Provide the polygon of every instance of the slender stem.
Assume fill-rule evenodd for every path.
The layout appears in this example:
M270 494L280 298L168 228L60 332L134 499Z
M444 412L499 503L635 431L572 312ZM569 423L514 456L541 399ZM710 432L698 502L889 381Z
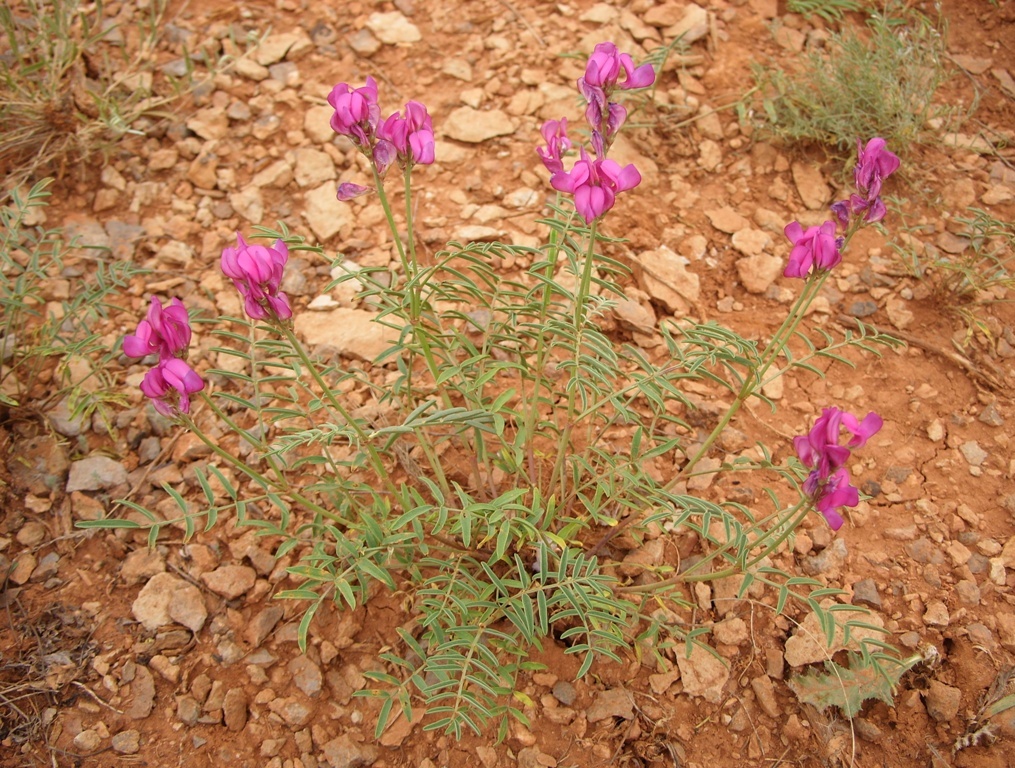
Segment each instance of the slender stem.
M374 470L388 491L393 494L397 493L397 489L392 482L380 456L363 429L342 404L338 400L318 369L310 358L302 344L288 325L280 323L278 327L296 352L304 366L308 370L332 408L354 431L363 449L367 452Z
M545 326L554 292L552 281L558 262L560 250L558 229L551 227L550 232L547 257L542 288L542 296L537 326L540 330L536 346L535 375L532 385L531 399L525 415L523 439L525 443L530 485L537 485L537 472L534 441L535 424L539 413L539 397L544 384L544 368L547 351L547 344L542 330ZM561 196L558 191L557 202L559 203Z
M261 439L257 438L247 430L241 427L238 423L222 410L206 392L202 390L201 395L202 399L215 414L220 419L236 433L263 453L267 454L268 450L267 444ZM274 457L270 455L265 455L265 459L271 468L280 487L288 490L288 482Z
M589 242L581 279L575 299L575 307L574 322L575 328L580 334L584 328L585 320L587 316L587 309L585 305L591 291L591 280L595 257L595 246L597 235L598 219L594 219L590 227Z
M382 180L375 166L371 166L374 180L386 219L396 244L405 277L409 301L408 318L428 369L435 382L439 379L440 369L427 336L420 323L422 312L421 289L416 252L411 198L411 166L407 164L404 171L408 255L402 242ZM443 491L450 491L434 447L426 433L421 430L418 434L423 449ZM411 402L416 401L412 383L413 367L413 357L410 353L406 361L408 397ZM446 389L439 392L444 407L450 408L452 403Z
M194 434L215 454L266 489L277 486L237 457L224 450L204 434L190 417L181 414L179 418L188 429ZM310 511L322 515L335 522L349 526L352 522L330 510L324 508L288 487L281 487L280 491L291 497L295 501Z
M409 263L399 234L397 225L394 219L390 204L383 186L383 182L375 167L371 163L371 168L375 184L385 216L394 239L402 266L407 277L411 277L411 272Z
M409 252L409 261L411 268L410 278L415 279L419 269L415 247L414 224L414 220L412 207L411 184L411 163L406 163L404 171L404 190L406 213L407 241Z
M573 323L576 336L571 386L569 388L565 427L561 432L558 442L557 456L550 484L551 489L559 481L561 485L561 500L565 496L564 479L564 469L569 451L571 435L575 426L577 390L578 386L574 379L578 374L583 343L583 334L587 313L585 304L589 296L594 261L598 219L594 219L590 227L589 242L581 277L574 299L574 310Z
M773 336L763 353L761 357L761 364L754 376L755 381L761 381L765 373L792 338L806 314L808 308L820 291L831 272L825 270L809 276L800 295L794 304L783 323Z
M759 356L759 362L756 368L746 373L739 392L727 411L690 460L664 488L669 491L679 482L687 477L696 465L707 453L746 401L759 389L765 373L778 357L795 333L808 308L830 273L828 269L808 276L803 290L780 327Z

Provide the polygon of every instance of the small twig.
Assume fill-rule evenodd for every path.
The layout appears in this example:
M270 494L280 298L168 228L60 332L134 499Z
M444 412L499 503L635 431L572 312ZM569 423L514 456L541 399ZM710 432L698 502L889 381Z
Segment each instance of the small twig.
M500 4L509 10L513 14L515 18L519 20L534 37L541 47L546 48L546 43L537 32L525 18L511 3L506 0L499 0Z
M951 361L968 373L973 378L995 391L1004 391L1004 384L979 368L969 359L961 355L930 343L918 337L900 330L886 331L870 323L862 322L855 318L845 315L840 315L836 318L841 325L855 325L859 328L864 327L877 333L897 337L912 345Z
M99 697L85 685L78 681L72 681L72 684L82 689L98 703L102 706L122 716L124 713L109 704Z

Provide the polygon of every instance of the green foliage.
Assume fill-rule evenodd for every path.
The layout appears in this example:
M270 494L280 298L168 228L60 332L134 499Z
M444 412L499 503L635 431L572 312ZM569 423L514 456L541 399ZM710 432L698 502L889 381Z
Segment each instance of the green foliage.
M71 418L87 419L96 411L109 427L109 407L126 401L108 372L108 363L113 356L95 329L96 321L106 316L106 298L122 289L140 269L127 262L109 262L100 249L80 249L75 242L66 243L59 230L35 226L43 219L50 179L37 182L26 194L16 188L10 192L10 205L0 208L0 378L0 403L10 407L25 406L30 399L32 407L40 411L67 396ZM61 278L67 256L73 251L77 257L76 269L87 267L90 271L75 281L75 290L65 300L49 300ZM43 395L39 386L44 376L48 382Z
M845 346L866 350L895 341L863 327L840 340L823 333L816 344L799 327L829 273L810 277L780 330L763 346L715 323L662 323L664 349L647 350L626 342L607 325L631 275L614 241L578 220L569 202L558 200L541 221L548 239L539 249L492 243L451 243L422 261L415 256L410 178L406 174L406 238L402 239L383 186L378 191L400 262L398 270L333 263L331 289L349 282L387 330L390 344L368 367L342 366L310 356L289 323L226 318L213 352L232 363L208 372L214 386L201 397L217 423L240 438L242 459L182 416L178 419L207 444L215 461L195 476L204 497L198 505L170 486L160 516L131 503L134 519L80 524L148 530L150 543L167 527L182 528L186 538L226 515L277 542L276 556L291 556L294 587L277 595L307 605L297 636L305 649L311 622L325 600L354 609L382 590L403 594L412 614L382 655L383 667L366 673L377 685L362 693L382 700L376 732L420 703L429 714L425 727L457 736L495 724L501 737L530 703L516 691L518 674L533 667L528 655L551 638L575 658L579 675L587 674L598 659L620 659L649 645L655 654L673 653L679 645L708 647L681 588L694 581L739 577L742 591L759 588L776 593L779 613L792 601L815 612L826 635L865 626L852 606L821 606L836 591L773 567L771 557L812 510L812 500L798 489L806 472L797 460L775 462L766 446L719 469L724 472L756 471L793 489L796 500L784 505L774 490L755 507L716 503L683 493L683 484L735 414L764 384L796 367L824 376L814 359L842 360ZM678 574L672 562L644 566L638 581L622 575L611 541L617 534L643 537L649 528L695 534L701 556ZM732 403L705 438L690 425L699 417L690 385L717 384L732 394ZM313 256L321 252L282 227L257 233ZM507 275L500 265L509 259L518 267Z
M1008 294L1015 286L1012 267L1015 262L1015 224L997 218L986 210L970 207L960 216L954 216L955 227L948 230L955 235L954 242L961 247L960 253L947 253L937 245L937 232L931 227L903 225L908 237L904 242L891 244L893 249L907 270L915 277L927 282L936 301L963 319L969 329L990 333L989 327L982 315L984 306L1003 301L1010 301ZM904 209L906 201L893 198L891 202L894 208Z
M872 12L865 31L849 27L828 37L827 51L812 51L804 56L798 69L792 72L776 66L755 67L755 81L763 94L762 129L788 142L815 142L832 146L846 153L855 149L857 138L883 137L900 153L922 140L926 121L945 113L933 103L936 91L947 78L944 61L946 52L943 35L927 17L898 0L890 0L882 11Z
M839 708L847 718L851 719L859 713L866 700L877 699L893 706L893 691L902 675L919 661L919 656L903 662L883 655L880 659L882 664L875 663L876 657L869 653L849 652L847 666L841 666L833 660L824 661L825 672L810 669L807 673L790 678L788 685L802 702L812 705L821 710L834 706Z
M1011 269L1015 255L1015 224L997 218L983 209L968 208L965 216L955 216L959 237L969 243L960 253L953 255L939 252L932 265L940 273L936 289L938 294L957 303L970 304L991 303L1003 297L1015 284Z
M787 10L794 13L800 13L808 16L815 15L830 23L841 21L845 13L863 10L863 3L856 0L787 0Z

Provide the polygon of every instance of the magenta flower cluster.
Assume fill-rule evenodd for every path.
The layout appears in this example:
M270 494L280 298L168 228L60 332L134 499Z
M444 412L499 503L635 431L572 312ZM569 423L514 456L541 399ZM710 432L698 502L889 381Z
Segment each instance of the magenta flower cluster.
M243 298L245 311L251 319L274 321L290 319L292 312L287 295L280 290L284 268L288 260L288 248L282 240L277 240L272 248L261 245L252 245L245 242L241 234L237 233L237 248L224 248L221 257L221 268L224 274L231 279Z
M846 200L836 202L831 207L843 228L849 228L852 217L863 214L863 223L874 223L880 221L886 213L886 208L880 196L883 181L898 169L901 163L900 159L886 148L886 143L884 139L876 137L870 140L865 147L859 138L857 143L858 161L854 169L854 182L859 194L853 194Z
M627 112L624 106L610 100L614 91L646 87L655 81L655 72L650 64L635 67L631 55L619 52L615 44L606 41L597 45L587 63L585 73L577 82L578 88L587 102L585 117L591 131L590 143L595 158L590 158L584 148L580 148L579 158L569 172L564 169L563 156L573 145L567 134L567 119L551 120L543 124L541 131L546 147L537 147L537 153L551 175L551 185L556 189L573 195L576 211L589 224L613 208L618 193L634 188L641 182L641 176L634 165L621 166L606 156L617 133L626 120ZM620 81L622 71L625 79Z
M838 530L844 521L838 511L842 506L855 506L859 501L859 491L851 485L849 473L845 466L851 454L851 449L863 446L884 425L881 417L871 411L863 420L835 407L825 408L808 434L794 438L794 446L800 460L810 471L803 488L818 510L822 513L833 530ZM843 429L852 435L844 446L839 444Z
M390 166L396 162L404 169L416 164L427 165L433 163L435 158L435 140L431 118L423 104L415 101L407 102L404 114L396 112L382 121L376 82L372 77L367 77L365 86L353 89L346 83L338 83L327 98L334 111L330 123L335 132L348 137L368 159L382 178ZM341 200L347 200L368 192L368 187L346 182L339 185L337 196Z
M853 173L857 191L846 200L833 203L831 209L836 218L805 230L795 221L786 226L784 231L793 247L783 276L804 278L812 272L828 271L840 263L845 238L837 236L837 222L848 234L863 225L878 222L884 217L886 210L880 194L883 181L898 169L901 160L887 149L885 140L875 136L865 146L858 138L858 161Z
M153 401L153 405L159 413L170 417L190 412L190 395L203 389L204 381L185 361L192 335L187 311L180 299L174 298L167 307L163 307L159 299L152 297L150 307L145 320L140 321L135 334L125 336L123 343L123 351L128 357L143 358L151 354L158 354L159 361L145 376L140 385L142 392Z
M795 221L785 227L784 232L793 246L783 276L795 278L804 278L812 271L830 270L841 262L842 257L841 253L842 241L837 237L835 221L826 221L819 226L812 226L805 231L799 223Z
M623 105L609 100L615 89L624 90L651 86L655 79L655 71L649 63L635 69L631 55L619 52L613 42L604 42L596 46L586 65L585 75L577 80L578 88L588 103L585 114L592 133L591 143L597 157L604 157L613 139L627 118L627 110ZM623 82L619 82L620 71L624 72L625 78Z

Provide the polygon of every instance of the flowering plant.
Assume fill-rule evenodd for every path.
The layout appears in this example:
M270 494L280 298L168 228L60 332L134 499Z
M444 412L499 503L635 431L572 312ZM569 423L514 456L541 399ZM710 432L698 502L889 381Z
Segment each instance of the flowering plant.
M855 182L866 207L836 204L836 220L806 229L796 221L785 228L792 247L785 276L804 279L801 293L772 339L760 345L710 323L661 323L664 362L609 336L599 321L624 294L624 270L599 232L620 193L636 189L642 178L635 165L622 166L607 155L628 114L615 92L651 85L656 74L606 42L595 48L579 81L590 139L569 169L568 119L546 121L538 154L558 195L550 210L546 245L536 249L493 243L452 243L425 261L417 258L412 199L412 168L437 161L431 117L418 101L382 120L376 82L332 89L333 126L368 162L400 269L336 269L334 286L356 279L389 332L390 347L373 361L383 378L316 360L293 328L294 308L281 287L290 248L316 250L282 230L271 247L248 244L243 237L222 252L221 267L243 298L246 334L222 333L227 340L250 339L250 349L221 348L245 364L245 372L205 371L233 382L242 392L208 392L201 376L183 360L191 337L182 303L153 300L147 319L123 343L127 354L157 353L160 359L141 384L156 409L195 431L220 463L213 471L219 491L199 472L211 522L225 510L278 541L278 554L298 553L301 561L287 571L296 584L277 596L310 601L299 635L305 648L309 623L325 599L355 607L369 599L377 583L395 591L409 581L420 618L413 630L401 629L381 670L368 671L385 699L376 723L379 734L399 708L410 718L415 695L421 696L439 727L457 735L492 718L524 717L510 698L530 647L558 631L586 674L597 657L616 658L635 643L660 655L704 641L682 586L729 577L742 578L740 590L773 588L780 612L790 596L823 612L813 594L832 595L819 582L788 574L771 564L795 529L816 510L837 530L844 522L838 510L860 502L844 462L882 427L874 413L861 420L830 405L809 432L793 441L798 459L775 460L769 451L720 462L709 455L739 410L776 378L819 357L836 359L844 346L891 342L864 330L798 356L790 353L808 309L856 231L871 221L883 180L898 166L877 139L862 148ZM710 473L752 470L773 474L799 489L796 501L763 514L689 493L706 457ZM661 563L618 577L619 534L629 528L643 534L653 526L668 536L694 535L700 555L692 563ZM711 432L698 434L683 416L694 408L684 380L709 378L735 395ZM191 413L190 396L200 392L209 417L237 432L256 454L249 462L219 445ZM400 222L391 208L384 181L395 163L403 173L406 209ZM493 258L508 255L526 262L520 279L498 275ZM346 200L368 189L343 181L336 194ZM238 487L237 476L260 503L255 514ZM666 609L646 615L641 606L647 595ZM833 628L846 607L821 615ZM150 517L152 535L173 522ZM184 504L182 520L193 531L193 512Z

